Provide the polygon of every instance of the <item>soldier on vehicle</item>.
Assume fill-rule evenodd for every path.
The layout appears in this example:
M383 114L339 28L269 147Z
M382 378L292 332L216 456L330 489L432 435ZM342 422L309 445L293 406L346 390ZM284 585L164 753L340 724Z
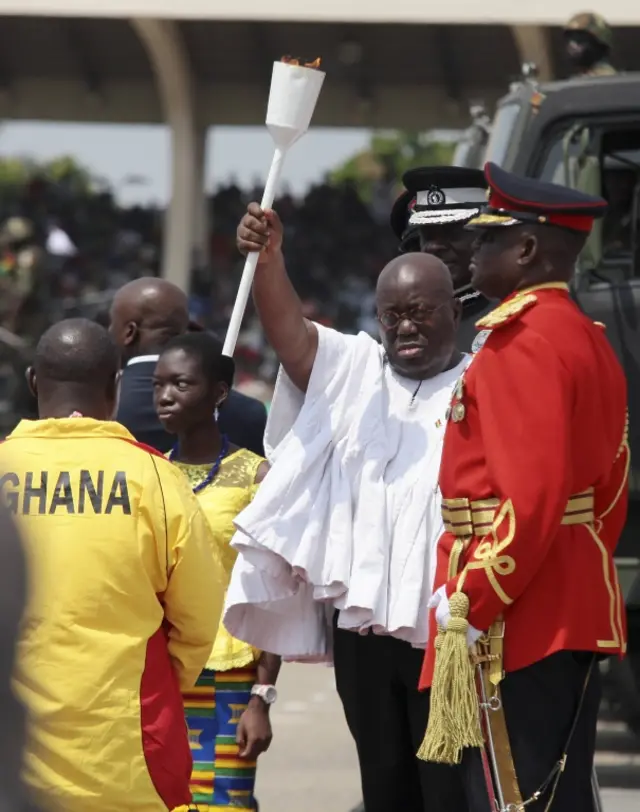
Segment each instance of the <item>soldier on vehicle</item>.
M611 64L610 59L613 42L612 30L604 18L596 13L584 12L573 16L566 25L564 31L567 55L574 71L574 78L609 76L615 75L617 71Z

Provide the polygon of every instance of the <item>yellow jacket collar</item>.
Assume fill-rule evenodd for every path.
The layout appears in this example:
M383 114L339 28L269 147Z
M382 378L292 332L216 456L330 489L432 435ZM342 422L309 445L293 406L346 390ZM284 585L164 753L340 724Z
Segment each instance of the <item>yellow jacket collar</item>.
M29 438L50 439L90 437L94 439L99 438L119 438L131 441L135 439L125 427L114 421L103 421L82 417L72 418L52 418L40 420L22 420L7 439L20 439Z

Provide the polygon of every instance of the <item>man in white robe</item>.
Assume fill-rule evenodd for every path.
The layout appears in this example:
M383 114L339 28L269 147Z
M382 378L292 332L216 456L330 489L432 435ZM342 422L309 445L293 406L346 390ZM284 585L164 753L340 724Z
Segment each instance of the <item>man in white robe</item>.
M234 545L241 551L228 594L225 622L231 633L259 647L293 659L322 658L331 646L323 622L328 613L333 625L332 650L337 686L358 752L366 812L464 812L466 805L457 770L417 760L416 755L428 716L429 696L416 689L427 637L427 606L431 593L435 544L442 530L437 482L446 415L454 387L469 359L455 348L460 312L447 266L428 254L406 254L390 262L377 279L376 304L382 345L367 335L347 336L305 320L299 299L287 275L282 250L282 226L276 214L251 204L237 231L240 251L262 251L254 284L254 299L266 334L282 365L267 429L266 446L273 468L250 507L239 515Z

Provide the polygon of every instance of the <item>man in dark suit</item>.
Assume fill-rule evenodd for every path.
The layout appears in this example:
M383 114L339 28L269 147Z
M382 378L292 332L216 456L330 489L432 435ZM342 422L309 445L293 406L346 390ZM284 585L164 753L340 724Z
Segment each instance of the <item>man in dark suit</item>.
M117 418L139 441L149 445L164 453L168 452L175 443L175 438L165 432L157 418L153 404L153 374L159 353L170 339L193 329L189 319L187 296L179 288L165 280L153 277L142 277L123 286L114 297L110 313L110 332L120 347L125 365L123 372ZM264 456L263 436L266 424L266 409L260 401L232 390L220 414L221 430L228 435L231 443L250 450Z

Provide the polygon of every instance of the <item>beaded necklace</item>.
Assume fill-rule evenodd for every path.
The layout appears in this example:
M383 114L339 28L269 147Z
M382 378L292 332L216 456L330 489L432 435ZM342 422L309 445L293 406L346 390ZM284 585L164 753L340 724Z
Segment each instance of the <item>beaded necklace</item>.
M192 488L194 494L196 494L212 483L219 471L222 463L224 459L227 455L229 450L229 440L227 435L223 433L221 440L221 449L217 458L205 478L199 484ZM178 443L171 449L168 457L169 461L174 461L175 457L178 452Z

